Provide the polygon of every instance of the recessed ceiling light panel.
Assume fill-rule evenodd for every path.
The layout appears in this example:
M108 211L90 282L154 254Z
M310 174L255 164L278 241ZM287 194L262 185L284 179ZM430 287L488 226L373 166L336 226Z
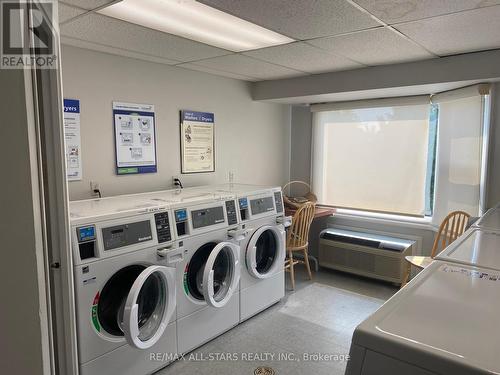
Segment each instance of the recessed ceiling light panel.
M97 11L101 14L153 29L172 34L221 48L236 52L251 50L293 42L294 40L285 36L252 23L193 0L124 0Z

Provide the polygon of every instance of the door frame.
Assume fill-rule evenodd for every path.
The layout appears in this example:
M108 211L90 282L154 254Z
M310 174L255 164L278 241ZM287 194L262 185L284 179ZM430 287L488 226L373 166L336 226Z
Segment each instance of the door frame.
M30 76L31 90L26 92L27 103L31 100L35 125L35 140L38 180L38 194L40 207L45 281L45 290L47 302L50 349L51 372L57 374L79 374L78 362L73 267L70 236L69 203L68 185L66 175L65 142L63 116L63 96L61 66L61 51L58 15L56 11L55 18L50 26L55 42L55 54L57 58L57 69L42 69L33 66L28 72Z

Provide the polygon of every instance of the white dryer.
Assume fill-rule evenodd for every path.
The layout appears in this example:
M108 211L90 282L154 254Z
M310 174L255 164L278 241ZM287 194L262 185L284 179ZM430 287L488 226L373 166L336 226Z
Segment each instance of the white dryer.
M176 265L182 258L182 251L173 247L174 243L171 212L146 200L117 197L92 200L70 202L72 246L74 265L74 286L75 294L79 365L80 375L98 375L107 374L138 375L149 374L168 364L171 360L176 358L177 349L175 316L176 304ZM165 353L161 358L154 353Z
M179 353L186 353L192 350L237 325L239 321L239 301L240 253L239 241L243 238L243 231L238 230L235 200L227 198L224 200L179 204L173 209L175 220L175 229L179 246L183 251L183 260L179 263L176 274L177 292L177 311L178 347Z
M240 184L226 184L216 186L216 191L227 191L235 194L238 202L238 208L239 228L248 232L245 240L241 242L240 314L240 321L244 321L281 300L285 295L284 276L284 264L286 245L285 223L281 187L268 187Z
M498 311L500 311L500 271L436 260L389 300L378 310L356 328L352 341L349 360L346 371L346 375L429 375L433 374L446 375L483 375L500 373L500 357L498 353L498 337L500 337L500 326L498 322Z
M472 225L473 228L477 228L487 230L500 232L500 203L499 203L493 207L486 212L481 218Z
M449 246L436 256L436 259L451 262L475 266L492 269L500 271L500 232L485 230L481 230L477 228L471 228Z

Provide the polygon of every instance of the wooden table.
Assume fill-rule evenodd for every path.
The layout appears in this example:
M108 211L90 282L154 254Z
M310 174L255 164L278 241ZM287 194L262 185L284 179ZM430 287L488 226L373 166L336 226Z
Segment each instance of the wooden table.
M329 216L333 215L336 211L336 209L331 207L321 206L316 206L315 209L314 219L320 218L322 217ZM296 209L292 209L287 207L286 209L285 207L285 215L288 216L293 216L297 210Z
M315 220L335 214L336 210L335 208L324 206L319 206L319 205L315 207L315 212L314 216L313 221ZM318 270L318 261L316 257L312 255L308 254L308 258L314 262L314 266L316 273ZM297 210L286 207L285 210L285 215L294 217L293 216ZM311 243L311 241L308 242Z

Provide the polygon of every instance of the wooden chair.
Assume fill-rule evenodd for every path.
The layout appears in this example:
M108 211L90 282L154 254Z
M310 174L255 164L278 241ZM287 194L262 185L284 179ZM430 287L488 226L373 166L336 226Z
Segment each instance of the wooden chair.
M407 271L402 283L401 288L407 283L411 273L411 266L414 266L420 269L424 269L432 262L434 257L441 251L443 250L460 236L466 229L470 216L468 213L461 211L455 211L447 215L441 224L436 235L430 257L428 256L406 256L405 259L407 263Z
M295 281L294 266L299 263L305 264L310 280L312 277L308 257L308 240L310 227L314 217L315 211L315 203L307 202L302 205L295 213L293 217L291 226L288 228L286 244L287 258L285 262L285 270L289 272L291 277L292 289L295 289ZM293 253L294 251L302 251L304 259L303 260L293 259Z

